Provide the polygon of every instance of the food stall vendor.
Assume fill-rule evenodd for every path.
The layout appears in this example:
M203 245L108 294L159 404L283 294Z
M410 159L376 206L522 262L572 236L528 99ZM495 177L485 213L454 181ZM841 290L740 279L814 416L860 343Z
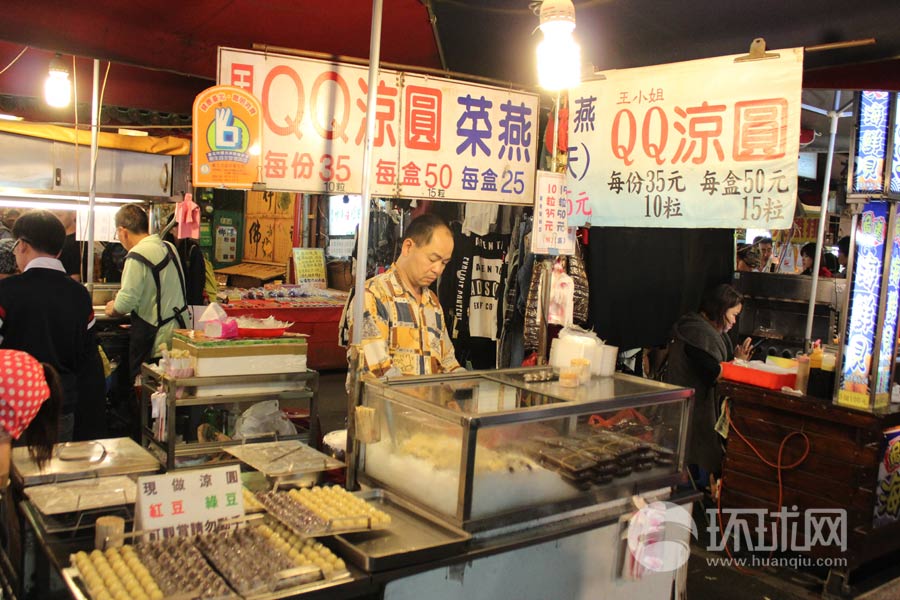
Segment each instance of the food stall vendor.
M128 252L122 276L121 287L114 300L108 302L105 309L106 316L115 317L131 314L130 375L132 379L140 373L141 365L159 356L160 345L169 346L175 326L185 328L185 283L180 261L173 245L161 240L157 234L150 234L148 216L144 210L132 203L120 208L115 217L116 232L122 245Z
M455 357L453 344L447 330L443 312L436 294L429 287L442 273L451 258L454 246L453 235L447 224L438 215L426 214L411 221L404 234L400 255L390 269L367 280L365 286L363 331L361 336L362 370L379 378L397 375L419 375L452 372L462 369ZM342 345L349 346L354 295L350 294L341 322L340 341Z

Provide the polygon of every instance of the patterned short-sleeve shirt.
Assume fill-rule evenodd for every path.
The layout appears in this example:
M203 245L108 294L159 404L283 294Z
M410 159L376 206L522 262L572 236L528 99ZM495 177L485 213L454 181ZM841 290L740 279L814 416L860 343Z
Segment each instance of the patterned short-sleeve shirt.
M378 377L392 374L417 375L450 372L461 368L455 357L453 345L446 328L443 311L435 294L428 288L423 289L421 303L401 284L393 265L389 270L368 280L365 286L365 301L363 331L361 338L361 347L364 358L364 369ZM351 294L344 311L341 333L341 344L349 345L352 322L352 309L353 295Z

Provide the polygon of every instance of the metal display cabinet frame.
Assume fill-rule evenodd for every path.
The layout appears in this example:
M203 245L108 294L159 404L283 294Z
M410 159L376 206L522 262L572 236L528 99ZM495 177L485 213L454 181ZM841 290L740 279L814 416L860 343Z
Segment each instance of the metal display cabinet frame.
M253 441L289 440L297 439L306 443L315 442L319 437L318 391L319 375L317 371L309 370L303 372L230 376L174 378L158 373L146 364L142 366L142 388L140 411L142 446L149 448L155 445L165 456L160 461L167 471L177 468L175 464L176 457L195 456L217 452L226 446L243 444L249 440L243 439L215 442L188 442L176 443L176 407L211 406L229 404L238 404L246 406L273 399L285 402L308 400L310 425L309 430L290 436L279 436L275 433L254 438ZM224 386L230 384L267 383L272 382L296 383L306 382L305 389L274 390L255 393L240 393L205 397L191 396L177 397L177 388L194 388L206 386ZM156 391L161 384L166 393L166 440L157 440L150 426L150 395Z
M573 392L576 398L515 383L513 376L548 367L525 368L397 378L385 381L365 379L359 402L366 393L373 393L402 407L424 412L462 428L462 449L456 510L455 515L442 514L382 481L370 477L360 466L365 461L365 447L355 438L352 426L348 431L348 481L357 481L367 486L385 489L413 503L422 510L469 532L480 532L556 515L623 497L678 484L684 465L690 414L693 402L693 390L619 373L611 377L593 379L594 382L604 380L635 386L634 392L586 399L590 385L580 389L585 392ZM529 507L480 518L472 518L473 486L475 474L475 457L479 432L483 428L569 418L633 408L653 407L680 402L678 441L671 474L653 476L621 484L610 484L583 492L578 498ZM453 382L473 378L503 384L554 399L554 403L476 415L464 413L416 399L402 392L404 386Z

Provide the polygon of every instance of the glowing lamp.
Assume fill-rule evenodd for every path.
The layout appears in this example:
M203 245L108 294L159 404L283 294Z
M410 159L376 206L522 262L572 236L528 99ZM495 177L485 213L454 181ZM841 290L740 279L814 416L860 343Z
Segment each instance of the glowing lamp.
M71 101L71 86L69 78L69 70L58 52L50 63L48 75L44 85L45 99L49 106L57 108L62 108L68 106Z
M540 6L540 28L544 37L537 49L538 76L541 87L551 91L558 91L572 87L580 83L581 69L580 48L572 36L575 26L575 9L571 0L544 0Z

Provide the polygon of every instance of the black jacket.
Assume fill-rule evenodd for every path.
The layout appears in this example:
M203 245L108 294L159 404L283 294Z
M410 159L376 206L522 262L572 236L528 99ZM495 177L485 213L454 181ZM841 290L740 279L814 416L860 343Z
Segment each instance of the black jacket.
M63 413L76 412L76 439L89 439L105 435L105 383L94 330L94 314L90 295L84 287L61 271L45 268L32 268L19 275L0 280L0 347L28 352L38 360L52 365L59 372L64 394Z
M728 336L716 330L711 323L698 313L690 313L681 317L673 328L673 337L669 347L666 382L681 386L695 388L693 411L691 415L691 428L687 451L687 464L697 464L712 473L718 473L721 467L722 451L720 439L715 430L718 413L718 401L715 384L719 373L718 363L729 361L733 358L733 346ZM712 374L707 364L712 362Z

